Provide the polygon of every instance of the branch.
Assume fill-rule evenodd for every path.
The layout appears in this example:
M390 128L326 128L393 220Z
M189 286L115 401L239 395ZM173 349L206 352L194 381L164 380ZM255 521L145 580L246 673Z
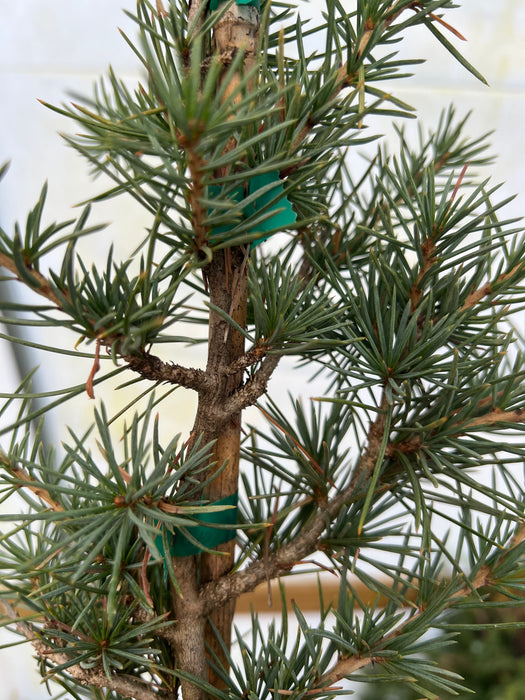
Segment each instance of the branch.
M66 672L82 686L92 686L106 689L127 698L133 698L133 700L155 700L164 699L169 700L171 694L155 686L145 688L145 684L150 685L147 681L116 675L109 679L102 669L84 669L77 665L68 667ZM21 619L12 606L6 601L0 599L0 607L6 617L14 621L17 632L31 642L36 651L38 656L46 661L50 661L58 665L66 663L71 660L66 653L57 651L42 641L32 625ZM47 677L52 677L53 671L47 673Z
M494 285L499 284L513 277L518 271L523 269L524 263L520 261L513 269L506 273L501 274L494 282L488 282L480 288L470 293L467 297L460 311L464 311L474 306L485 297L494 293Z
M450 595L442 610L446 610L456 604L460 599L467 598L472 592L491 584L493 571L501 562L505 553L509 552L525 540L525 521L519 525L517 533L510 540L504 551L497 559L492 567L484 566L479 569L472 580ZM357 654L339 659L329 671L323 675L317 683L316 687L328 687L344 678L348 678L352 673L374 662L380 663L383 659L380 653L376 655L371 651L365 655ZM421 607L416 613L408 617L396 628L382 638L376 646L383 649L386 644L402 634L406 626L426 613L426 607ZM458 575L456 581L460 579Z
M128 364L129 368L136 372L146 379L180 385L186 388L201 391L205 389L211 390L211 378L205 371L198 369L184 367L176 364L164 362L158 357L146 352L140 355L127 355L122 357Z
M436 246L432 237L430 236L425 239L421 245L422 263L417 278L413 283L409 293L409 295L411 302L411 311L412 313L417 309L424 291L420 286L420 284L427 272L430 270L437 260L435 253L436 253Z
M330 102L335 99L343 89L350 86L356 77L358 73L348 73L348 61L339 70L334 91L329 99ZM415 1L399 10L394 10L399 3L399 0L397 0L385 11L385 15L390 15L383 22L383 28L386 29L407 9L415 9L420 3ZM365 53L376 26L369 17L365 25L365 30L359 44L358 51L358 57L362 57ZM313 112L308 118L306 124L301 130L291 148L292 152L298 148L318 123L313 118Z
M22 482L18 487L23 487L28 489L32 492L39 498L50 506L53 511L58 512L65 510L60 504L52 498L47 490L41 486L23 469L19 467L13 466L7 456L0 450L0 462L11 474Z
M200 592L197 608L188 610L188 615L197 614L207 615L218 606L223 605L228 601L254 589L259 583L277 577L280 573L291 570L300 561L318 549L322 535L331 521L335 519L340 511L356 494L356 486L364 476L369 477L379 456L386 422L383 410L369 428L367 446L357 465L349 485L342 491L330 500L319 503L319 510L310 523L304 527L296 538L265 559L257 560L243 570L231 575L226 575L203 586Z
M497 408L493 408L492 410L457 426L460 430L452 435L455 437L463 435L473 428L477 428L495 425L499 423L521 423L525 422L525 410L521 409L516 409L511 411L507 411ZM400 452L406 455L415 453L422 449L424 443L418 434L405 440L398 442L390 442L387 446L385 456L391 458L395 458L397 453ZM482 399L477 406L481 406L486 403L486 399ZM458 413L460 409L456 409L454 413ZM488 397L489 401L492 402L492 397Z
M261 559L257 560L244 570L234 574L224 576L203 586L200 592L198 605L199 611L202 615L209 615L215 608L223 605L230 600L252 590L259 584L270 579L275 578L282 572L289 571L300 561L317 549L318 542L328 523L332 519L329 509L326 505L318 513L309 526L304 527L300 535L291 542L287 544L265 560ZM349 496L345 490L344 495L346 500Z
M109 679L102 670L85 670L78 666L73 666L67 669L69 674L78 682L82 685L92 686L116 693L124 698L131 698L134 700L170 700L173 696L171 692L163 690L143 680L116 675Z
M226 373L228 375L234 375L258 362L265 357L268 349L260 345L256 345L235 361L227 368Z
M411 312L415 311L423 294L423 290L419 285L428 271L437 261L436 253L437 249L435 241L441 232L446 221L469 164L466 163L461 172L452 193L448 207L438 227L434 226L421 245L422 259L422 265L416 281L412 285L409 296L411 300Z
M225 414L229 415L233 415L243 409L255 404L258 399L266 392L268 382L277 366L282 355L273 354L266 357L257 371L248 381L226 400L224 407Z
M494 425L500 423L520 423L525 422L525 410L519 409L512 411L504 411L497 408L486 414L477 417L467 422L464 426L463 432L472 428Z
M57 294L55 293L51 284L47 278L39 272L35 270L30 266L26 266L27 274L34 279L34 285L29 284L28 280L21 275L12 259L4 253L0 253L0 267L4 267L14 274L17 280L22 282L28 286L37 293L43 296L52 302L61 310L61 303Z
M369 428L367 439L367 446L362 456L352 474L349 488L353 494L358 485L364 483L371 477L376 465L380 453L386 427L387 410L388 404L386 393L383 389L379 410L376 418Z
M128 364L129 368L136 372L146 379L180 385L186 388L200 391L206 388L210 388L210 381L208 376L203 370L188 368L163 361L159 358L146 352L135 355L120 355ZM0 267L4 267L14 274L18 280L29 286L32 290L51 301L59 311L63 311L62 303L49 280L30 266L26 268L28 274L34 279L37 286L33 286L19 273L13 260L4 254L0 252ZM113 334L100 338L93 332L99 343L110 349L119 339L118 335ZM97 329L99 334L101 329Z

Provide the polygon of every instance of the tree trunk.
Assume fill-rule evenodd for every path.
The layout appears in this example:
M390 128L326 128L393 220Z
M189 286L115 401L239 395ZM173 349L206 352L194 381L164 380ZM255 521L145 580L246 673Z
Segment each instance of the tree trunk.
M244 337L217 313L210 309L207 372L214 379L213 388L200 391L192 442L202 438L202 444L214 441L211 471L205 475L207 479L215 471L220 470L216 477L206 486L203 495L206 500L212 503L236 493L238 488L241 418L240 413L234 415L225 423L221 418L222 409L228 397L242 384L242 371L232 374L228 370L233 362L244 354ZM204 619L191 615L192 603L197 601L200 586L215 580L229 571L232 566L235 543L233 539L214 548L222 554L203 554L173 559L173 565L182 594L173 591L173 611L176 622L173 639L176 666L192 675L207 679L215 687L221 686L220 680L206 664L206 644L227 668L227 661L222 647L213 629ZM246 322L248 247L237 247L215 252L212 260L205 270L211 303L226 312L242 327ZM210 614L210 618L224 644L229 648L235 603L233 599ZM183 680L182 685L184 700L203 700L204 694L190 683Z
M214 379L213 391L207 390L200 393L192 440L202 437L204 443L215 440L212 459L214 463L212 470L222 470L205 489L204 498L212 503L236 493L238 488L241 418L240 412L223 424L217 419L227 397L242 385L243 372L227 373L232 363L244 354L244 337L214 311L210 309L208 347L207 374ZM234 555L235 539L215 547L220 554L206 554L174 560L174 567L184 596L174 595L174 613L178 623L174 636L175 653L177 666L188 673L206 678L214 687L221 687L221 681L210 668L206 674L206 644L227 668L226 657L212 626L187 616L188 605L198 596L199 587L222 576L231 570ZM204 270L209 290L210 302L227 313L243 328L246 324L248 246L215 251L212 260ZM255 64L258 38L259 14L255 7L233 4L213 29L216 48L226 68L235 54L242 50L245 56L244 71L250 71ZM209 617L226 648L230 646L235 599L212 612ZM203 700L205 694L187 682L182 681L183 700ZM234 90L242 76L234 76L225 92L225 100ZM230 147L235 147L233 138Z
M211 302L227 311L240 326L244 327L246 323L247 283L247 251L243 248L235 248L216 254L210 266L209 283ZM224 399L242 384L243 371L228 376L224 371L244 353L244 337L215 313L210 313L208 369L221 376L219 396ZM236 493L238 488L241 418L240 412L233 416L217 435L213 455L216 470L227 464L208 487L205 496L209 501L214 502ZM202 585L216 579L232 569L235 539L216 547L223 555L202 554L201 558L200 581ZM235 605L235 599L211 613L210 618L225 644L230 647L231 628ZM217 656L226 664L224 653L211 625L206 626L206 642ZM220 681L210 670L209 681L215 685Z
M246 324L248 247L230 249L215 255L207 272L211 302L227 312L243 328ZM225 65L240 51L244 51L244 73L252 69L256 60L259 24L259 13L255 7L232 4L214 28L214 38L217 50ZM208 371L221 377L220 395L225 398L242 385L243 371L233 375L225 375L224 371L244 353L244 337L216 314L210 312ZM238 488L241 418L240 413L233 416L217 435L214 451L216 468L227 465L208 487L206 497L213 502L236 493ZM235 539L216 547L223 555L203 554L201 558L201 584L214 580L230 571L233 563ZM224 643L229 649L235 604L234 599L215 611L209 616ZM226 666L225 655L211 625L206 626L206 643ZM230 83L225 94L225 99L232 93L240 76L236 76ZM214 686L221 683L210 669L209 680Z

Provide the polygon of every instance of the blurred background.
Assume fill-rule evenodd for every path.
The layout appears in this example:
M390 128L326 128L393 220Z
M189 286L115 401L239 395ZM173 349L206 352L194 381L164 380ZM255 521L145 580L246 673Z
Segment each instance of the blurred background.
M110 64L120 78L133 81L140 75L136 58L119 34L117 26L133 38L134 26L122 9L134 10L136 0L26 0L19 2L0 0L1 22L0 31L0 163L11 159L10 169L0 186L0 226L9 233L17 219L23 225L28 212L38 199L44 180L49 182L48 202L44 222L73 218L80 212L71 207L103 189L103 182L91 180L87 164L62 142L58 132L74 130L74 124L39 104L38 98L55 105L70 100L70 93L91 94L93 84ZM470 111L469 136L494 131L490 141L497 160L489 169L494 182L502 182L501 197L519 193L506 210L506 216L521 216L525 211L524 121L525 117L525 2L521 0L463 0L461 8L448 12L445 18L468 39L466 44L450 36L454 43L489 82L488 88L464 70L425 29L413 30L399 48L406 58L427 57L426 64L414 68L414 78L382 86L417 109L418 119L426 129L435 127L441 111L453 102L460 117ZM92 222L111 222L106 231L81 243L79 249L88 261L99 262L105 260L108 239L114 240L116 257L126 256L141 238L149 221L133 201L120 199L96 207ZM0 651L1 696L3 700L39 700L48 696L31 659L31 648L27 645ZM33 388L45 392L88 378L91 362L29 351L24 358L28 368L40 365ZM79 431L92 421L93 403L84 396L58 410L49 428L53 437L57 426L69 425ZM170 400L168 432L186 432L191 426L194 400L191 394L179 389ZM19 380L12 354L5 340L0 339L0 393L14 389ZM168 355L171 360L195 366L203 362L200 348L180 348ZM286 390L310 396L315 393L300 374L286 375ZM300 10L304 16L318 17L324 2L311 0ZM393 142L393 131L387 119L373 123L374 129ZM73 349L76 339L65 333L62 340L53 330L53 344ZM30 333L29 338L45 344L45 335ZM407 124L408 133L416 134L417 123ZM351 7L356 0L345 0ZM2 634L0 645L8 638ZM403 696L392 694L392 700Z

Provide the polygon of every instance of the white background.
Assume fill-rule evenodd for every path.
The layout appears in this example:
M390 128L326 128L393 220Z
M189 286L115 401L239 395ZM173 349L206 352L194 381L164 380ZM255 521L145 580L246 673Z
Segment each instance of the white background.
M30 207L36 202L43 182L49 180L49 204L46 221L76 216L70 207L98 189L92 184L83 161L62 143L56 132L71 130L75 126L42 106L37 98L56 104L66 101L68 90L88 95L96 78L111 64L120 76L130 80L137 75L137 60L117 32L117 25L133 36L133 27L120 8L135 9L135 0L0 0L0 162L13 161L8 175L0 185L0 225L9 232L15 219L23 222ZM412 57L427 56L427 64L415 68L416 77L390 86L393 93L416 107L425 126L434 126L441 110L453 101L460 116L472 109L469 134L476 135L495 129L491 142L499 160L490 168L496 182L505 181L501 195L520 193L508 209L509 215L520 216L525 210L524 126L525 108L525 0L464 0L460 9L448 12L446 18L468 39L468 43L453 41L488 80L490 87L482 85L456 63L427 31L415 31L403 44L403 55ZM81 249L88 259L103 260L108 236L116 240L124 255L132 239L140 237L147 222L129 201L108 204L96 211L94 220L114 222L107 232L92 240L91 247ZM6 700L37 700L48 696L32 669L30 648L19 647L11 651L0 651L1 699ZM51 364L53 357L36 357L35 363L41 363L40 381L43 388L66 386L71 375L89 371L89 363L59 361ZM177 392L178 406L170 416L170 430L186 430L191 424L193 397ZM81 428L91 421L93 404L84 397L61 414L60 420ZM5 346L0 340L0 392L12 388L10 359ZM169 358L195 365L201 361L190 349ZM308 14L319 12L321 2L309 2ZM304 378L298 377L293 388L286 375L286 388L300 389ZM64 342L71 348L77 339L64 335ZM60 342L55 333L52 342ZM356 3L347 1L351 9Z

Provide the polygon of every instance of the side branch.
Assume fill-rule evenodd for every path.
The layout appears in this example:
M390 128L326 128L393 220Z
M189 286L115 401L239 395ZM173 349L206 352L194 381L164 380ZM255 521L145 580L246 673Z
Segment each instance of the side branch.
M369 429L366 449L353 472L350 482L349 490L353 493L359 485L365 483L373 474L381 450L381 446L386 428L387 408L388 407L386 393L383 389L380 406L377 416Z
M19 487L28 489L44 502L48 504L53 511L58 512L65 510L60 503L53 499L47 490L38 484L25 470L20 467L12 465L8 457L0 450L0 464L6 468L14 477L20 481Z
M456 437L467 434L472 431L499 424L516 424L525 422L525 410L517 409L508 411L500 409L496 407L489 411L457 425L458 431L452 435ZM390 458L395 458L398 453L402 453L407 456L418 452L424 447L424 443L419 434L399 442L390 442L386 448L385 455ZM453 413L458 413L458 409Z
M475 306L484 298L493 294L494 292L494 286L511 279L514 275L523 269L524 263L520 261L513 269L506 273L501 274L494 282L488 282L480 288L470 293L466 299L461 310L464 311Z
M157 357L146 352L140 354L132 355L121 355L131 369L146 379L174 384L198 391L210 389L210 379L204 371L164 362ZM62 302L49 280L39 272L28 266L26 272L32 283L21 275L13 260L4 254L0 252L0 267L6 267L17 279L54 304L59 311L63 311ZM118 336L111 334L98 340L104 347L111 348L114 342L119 340ZM96 331L92 332L96 337Z
M477 417L465 423L463 431L467 432L475 428L480 428L485 426L492 426L501 423L521 423L525 422L525 410L520 409L516 409L512 411L505 411L497 408L483 415Z
M17 280L24 283L34 291L49 300L61 310L61 303L59 297L54 291L51 284L47 278L39 272L30 267L26 267L28 278L27 280L22 276L14 262L11 258L3 253L0 253L0 267L4 267L8 270L15 276ZM32 283L29 283L29 278L32 278Z
M253 589L262 582L276 577L281 573L291 570L300 561L317 550L321 542L322 536L330 522L335 519L340 511L352 499L356 497L356 487L362 485L363 478L369 479L380 453L386 423L384 411L382 410L369 429L367 446L357 465L353 478L345 489L324 503L319 503L318 513L294 540L284 546L265 559L257 560L243 570L231 575L226 575L202 587L199 596L199 610L194 612L207 615L215 608Z
M201 614L208 615L217 607L223 605L232 599L236 599L245 592L252 591L258 584L276 577L281 573L291 570L297 563L316 550L322 534L332 518L329 509L326 507L320 510L309 526L303 528L301 535L288 544L284 546L266 560L258 559L244 570L231 575L226 575L203 586L199 596L199 605Z
M82 686L90 686L111 691L127 698L134 698L134 700L169 700L171 694L158 688L149 686L146 681L140 681L130 677L119 677L117 673L109 679L101 668L86 669L74 664L67 669L67 673ZM57 651L43 642L40 638L38 633L31 624L22 619L8 602L0 599L0 609L7 618L13 621L18 633L31 642L38 656L46 661L59 665L69 662L70 658L63 652ZM47 676L52 678L53 672L52 666Z
M193 368L189 368L174 364L165 362L156 356L147 353L140 355L127 355L122 357L128 364L129 368L136 372L146 379L179 385L196 391L211 390L211 378L205 371Z
M379 663L383 660L382 653L388 643L401 635L407 626L426 613L426 607L422 604L418 611L408 617L397 627L379 641L376 647L378 653L374 655L374 650L369 650L365 655L357 654L340 658L329 671L322 676L316 685L317 688L326 688L366 666L375 663ZM495 562L493 566L482 566L473 579L450 594L444 606L445 611L462 599L467 598L475 591L492 583L494 571L502 560L504 554L502 553ZM517 532L505 548L504 552L509 552L525 540L525 523L520 523ZM456 576L456 584L460 582L460 576Z
M225 414L232 415L247 407L254 405L259 398L266 392L268 382L277 366L282 355L275 354L266 357L257 371L246 383L227 399L224 406Z
M240 357L229 366L226 371L226 375L234 375L243 370L255 364L265 357L267 353L267 349L260 345L256 345Z
M349 72L349 67L347 62L339 68L335 87L330 99L332 100L336 99L343 89L351 86L357 76L357 72ZM400 3L396 0L386 11L386 19L382 20L383 29L387 29L405 10L410 9L416 10L420 2L416 0L409 5L399 9L395 7ZM376 26L370 18L365 25L365 30L360 40L358 48L358 55L361 59L366 52ZM292 152L297 149L317 125L317 122L311 114L307 122L298 135L292 146Z

